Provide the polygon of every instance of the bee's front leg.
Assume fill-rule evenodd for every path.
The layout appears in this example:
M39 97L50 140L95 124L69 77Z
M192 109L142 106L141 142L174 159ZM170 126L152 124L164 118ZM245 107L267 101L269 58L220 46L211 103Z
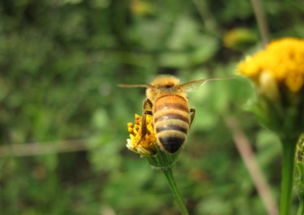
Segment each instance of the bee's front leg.
M195 112L197 111L193 108L190 108L190 124L189 128L191 126L193 121L195 117Z
M143 106L143 110L141 126L141 138L138 142L138 144L147 133L146 118L147 115L152 115L152 103L149 99L145 99Z

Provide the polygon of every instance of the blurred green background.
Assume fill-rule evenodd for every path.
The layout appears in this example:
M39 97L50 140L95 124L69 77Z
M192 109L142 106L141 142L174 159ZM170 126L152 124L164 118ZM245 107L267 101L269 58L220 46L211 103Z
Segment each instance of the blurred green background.
M115 86L120 83L146 83L159 74L173 74L186 81L210 77L233 77L236 63L246 55L261 47L261 40L250 1L238 0L195 0L191 1L173 0L162 1L156 0L2 0L0 4L0 213L10 215L70 214L89 215L178 214L164 176L159 172L151 169L146 161L126 149L127 122L133 121L134 113L141 113L144 89L122 89ZM280 180L280 146L275 136L259 126L253 116L245 111L246 103L253 93L250 83L243 78L209 83L189 93L190 105L196 108L197 114L185 146L174 169L175 176L191 214L222 215L266 215L264 206L234 144L231 131L225 122L228 117L234 117L250 141L262 168L277 200ZM304 37L303 19L304 6L303 1L285 1L267 0L262 5L268 20L272 39L287 36Z

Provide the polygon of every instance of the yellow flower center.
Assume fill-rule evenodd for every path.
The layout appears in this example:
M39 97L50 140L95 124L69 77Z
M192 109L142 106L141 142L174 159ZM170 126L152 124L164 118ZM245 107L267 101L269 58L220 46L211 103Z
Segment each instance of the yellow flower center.
M134 123L130 122L128 124L129 139L127 141L127 145L126 145L128 149L137 153L141 155L146 156L152 155L156 153L157 145L156 137L155 135L153 123L153 117L150 115L146 115L146 118L145 123L146 121L145 130L146 131L143 135L142 130L142 116L135 114L135 121Z

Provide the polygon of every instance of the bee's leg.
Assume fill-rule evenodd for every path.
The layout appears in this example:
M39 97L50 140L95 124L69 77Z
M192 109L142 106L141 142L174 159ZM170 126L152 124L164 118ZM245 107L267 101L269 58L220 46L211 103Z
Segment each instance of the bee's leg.
M146 135L147 131L146 122L146 116L148 115L152 115L152 104L150 100L148 99L147 98L144 102L143 107L144 110L142 115L141 130L141 138L138 143L140 142L142 138Z
M145 99L143 105L143 109L144 111L142 117L142 136L143 136L147 133L146 122L146 115L152 115L152 103L149 99Z
M142 122L141 131L142 137L147 133L146 120L146 116L148 115L152 115L152 112L150 111L144 111L143 115L142 116Z
M152 115L152 109L153 105L151 101L149 99L145 99L143 104L143 108L144 112L146 112L151 115Z
M195 116L195 112L196 112L194 108L190 108L190 126L191 126Z

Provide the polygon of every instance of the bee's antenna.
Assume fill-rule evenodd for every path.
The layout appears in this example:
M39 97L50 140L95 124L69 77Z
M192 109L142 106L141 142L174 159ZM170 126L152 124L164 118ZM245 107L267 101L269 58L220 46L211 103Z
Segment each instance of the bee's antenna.
M116 86L120 87L125 88L153 88L153 86L149 84L119 84Z

